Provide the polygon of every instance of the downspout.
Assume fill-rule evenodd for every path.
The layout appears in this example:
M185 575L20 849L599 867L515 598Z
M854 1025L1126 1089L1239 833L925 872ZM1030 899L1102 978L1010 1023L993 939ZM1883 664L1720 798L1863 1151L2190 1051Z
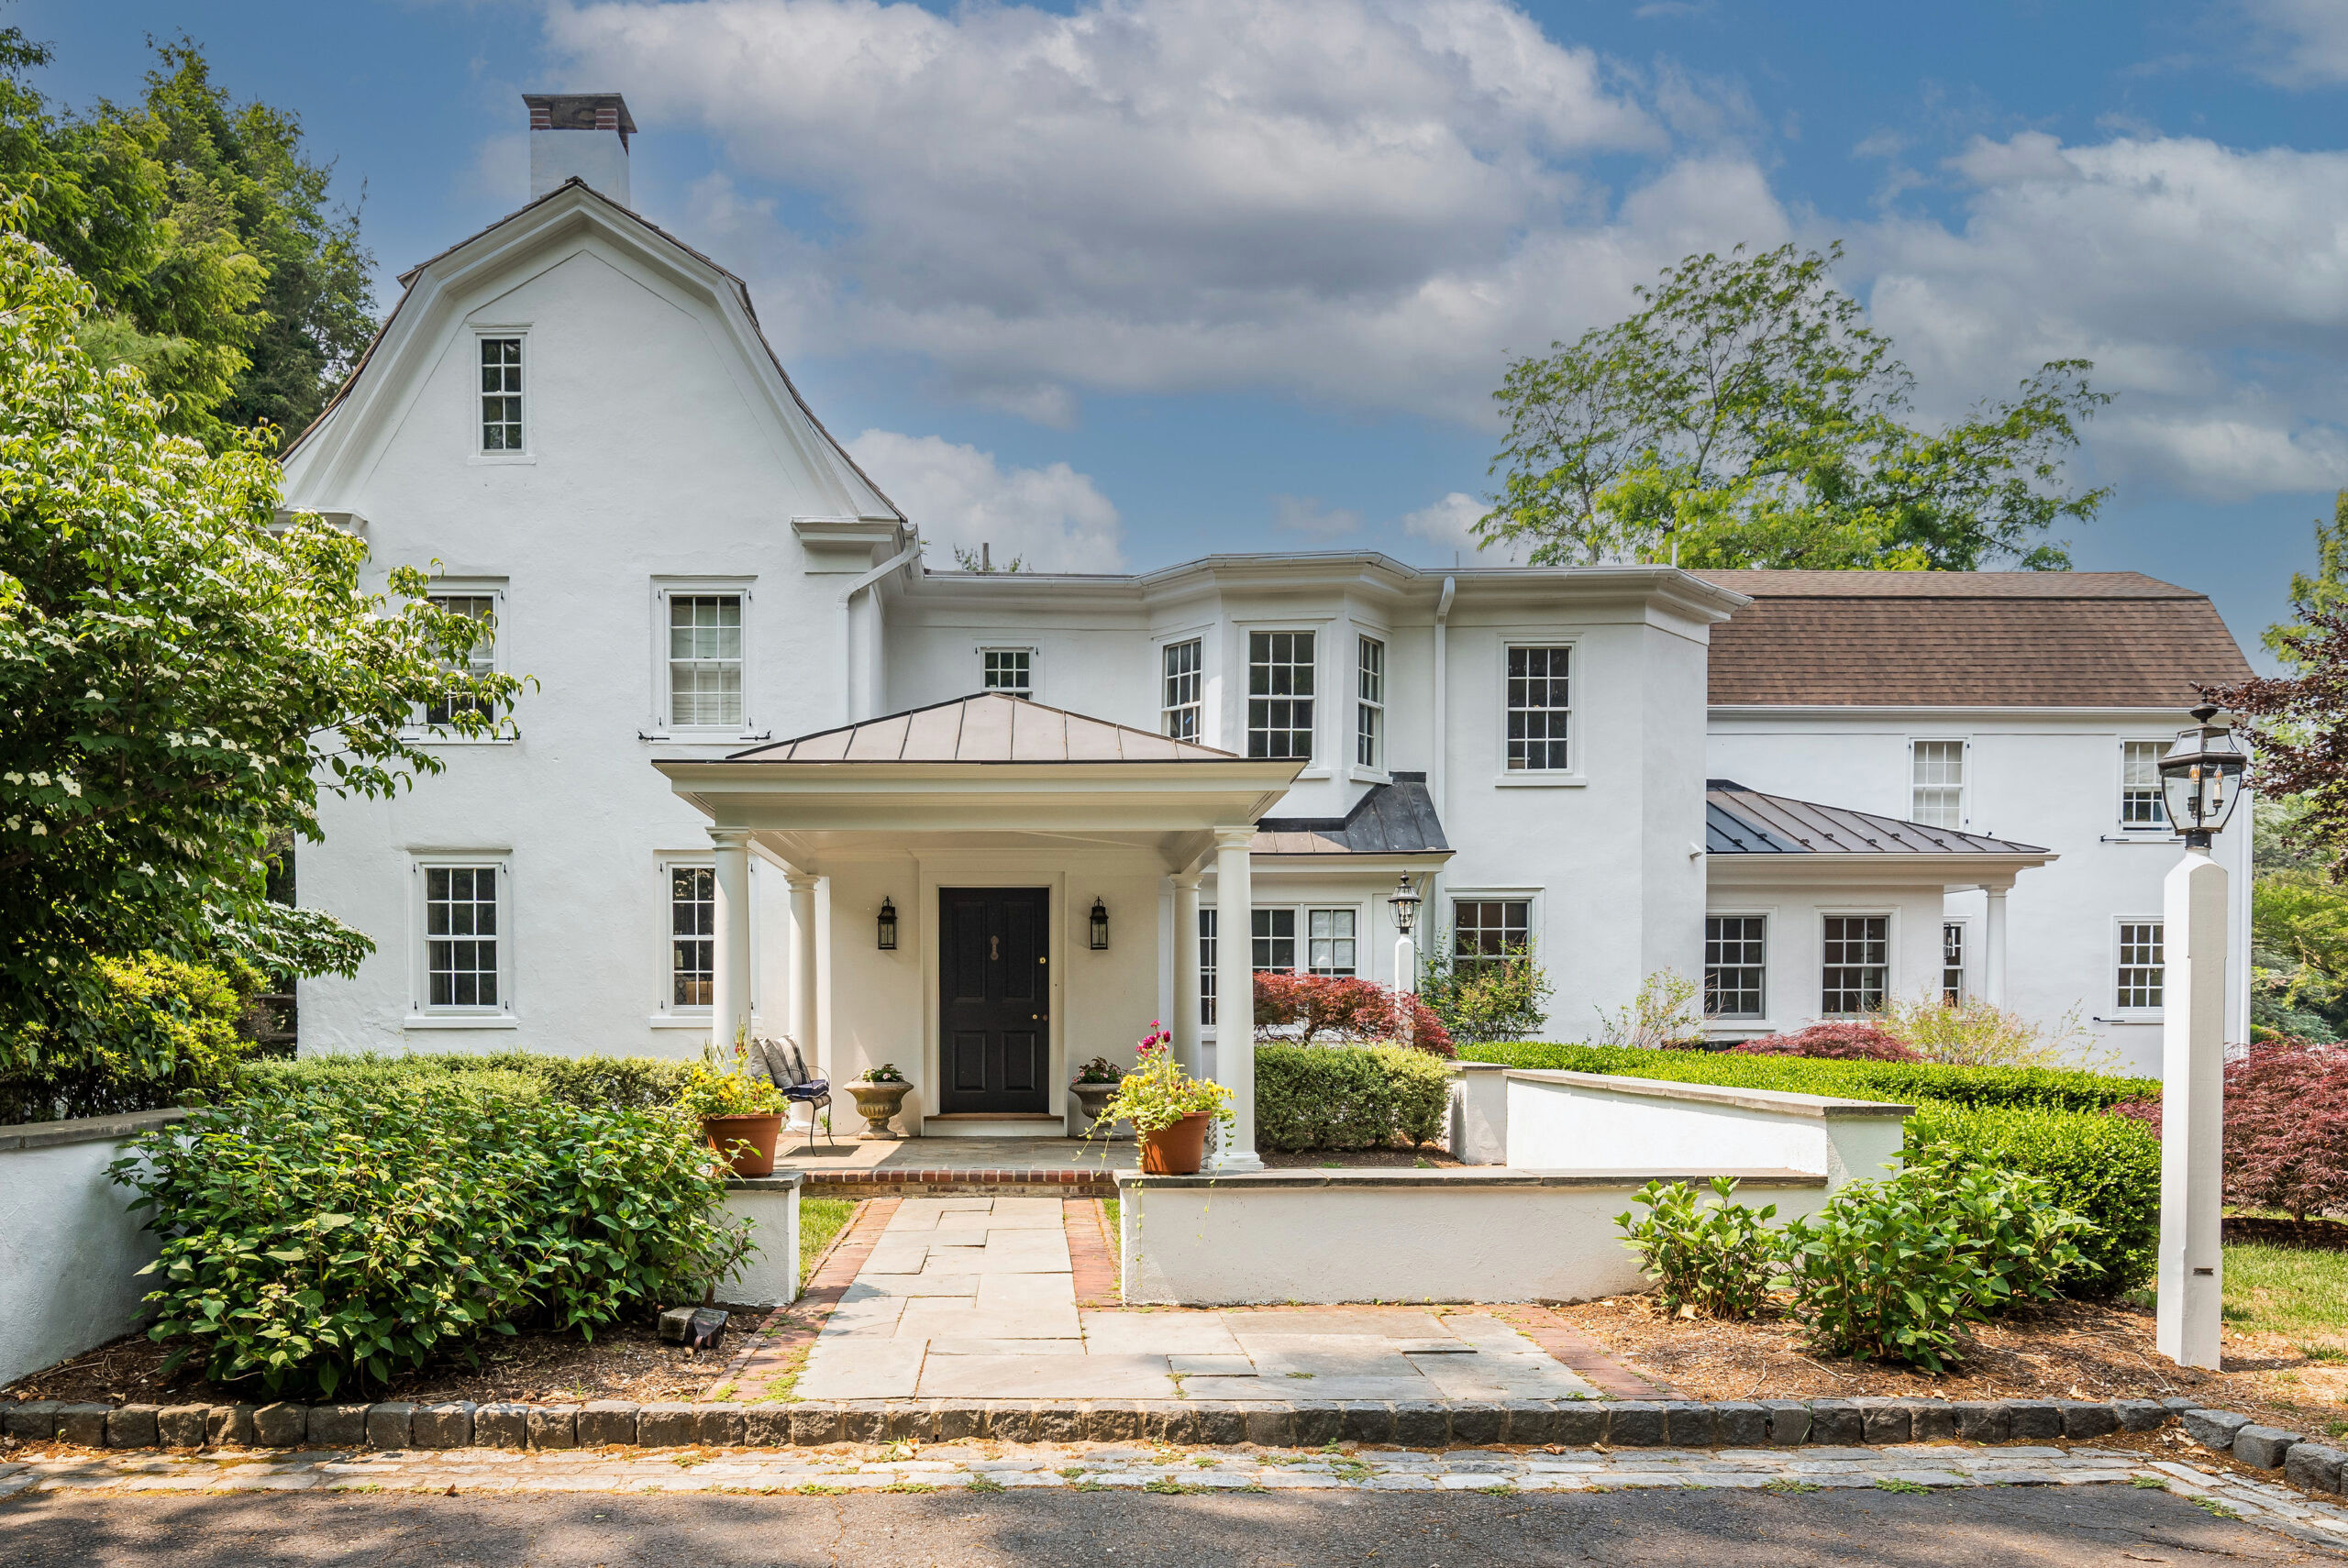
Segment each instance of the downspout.
M1450 830L1445 815L1448 758L1446 719L1447 673L1447 621L1456 595L1456 578L1445 576L1434 613L1433 657L1433 753L1429 764L1430 791L1437 822L1443 823L1446 840ZM1443 869L1440 866L1429 877L1424 896L1428 941L1450 941L1433 922L1439 918ZM1414 976L1412 989L1417 988Z
M855 723L869 715L856 712L855 675L855 640L853 629L853 603L857 597L921 554L921 543L916 530L907 547L851 582L839 595L843 645L843 718L845 723Z

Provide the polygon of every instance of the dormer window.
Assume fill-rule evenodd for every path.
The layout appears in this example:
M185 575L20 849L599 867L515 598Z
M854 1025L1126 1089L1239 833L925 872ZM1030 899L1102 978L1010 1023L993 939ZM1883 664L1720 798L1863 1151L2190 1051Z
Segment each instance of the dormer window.
M525 450L523 404L523 339L518 337L483 337L479 339L481 387L481 451L485 454L520 453Z

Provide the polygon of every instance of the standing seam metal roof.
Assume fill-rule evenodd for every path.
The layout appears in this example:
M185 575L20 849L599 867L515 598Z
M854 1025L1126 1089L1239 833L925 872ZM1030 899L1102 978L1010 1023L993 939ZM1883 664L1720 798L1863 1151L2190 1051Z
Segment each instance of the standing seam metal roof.
M1706 780L1706 852L1714 855L1799 854L1876 855L2045 855L2042 847L1756 791L1728 779Z
M1262 818L1249 850L1255 855L1448 855L1452 852L1435 812L1423 772L1397 772L1390 783L1372 786L1344 818Z
M994 692L984 692L758 746L728 756L727 762L794 763L993 763L1238 762L1247 760L1234 754Z

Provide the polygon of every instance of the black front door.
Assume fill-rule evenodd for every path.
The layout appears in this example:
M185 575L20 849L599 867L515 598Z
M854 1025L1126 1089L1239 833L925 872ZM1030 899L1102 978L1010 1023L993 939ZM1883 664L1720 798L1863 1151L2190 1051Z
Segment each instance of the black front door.
M940 891L941 1035L944 1059L943 1112L1047 1112L1049 1105L1047 889L947 889Z

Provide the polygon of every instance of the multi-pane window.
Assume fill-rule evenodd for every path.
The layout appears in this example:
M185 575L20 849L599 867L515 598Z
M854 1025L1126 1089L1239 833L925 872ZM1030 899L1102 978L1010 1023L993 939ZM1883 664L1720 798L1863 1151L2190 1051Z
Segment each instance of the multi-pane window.
M485 453L519 452L523 450L523 389L522 340L518 337L483 337L479 340L481 361L481 450Z
M1966 928L1962 922L1947 922L1942 927L1943 944L1942 999L1945 1005L1955 1006L1964 1002L1966 988Z
M1026 648L991 648L982 650L982 690L1024 699L1033 696L1033 650Z
M1197 742L1202 741L1202 642L1195 639L1168 645L1162 652L1161 725L1164 734L1180 741Z
M2120 1009L2146 1010L2163 1008L2165 972L2165 933L2163 922L2121 922L2118 928L2118 953L2116 1002Z
M1829 916L1824 918L1821 1012L1827 1015L1855 1015L1880 1011L1887 995L1888 968L1888 916Z
M701 1008L714 1006L715 891L714 868L677 867L670 870L671 1006L677 1008Z
M2120 818L2123 827L2162 829L2168 825L2157 764L2166 749L2166 743L2159 741L2128 741L2122 743L2122 778Z
M1382 641L1364 635L1358 639L1356 763L1369 769L1381 769L1384 765L1384 727L1385 648Z
M1307 972L1319 976L1350 977L1357 973L1356 952L1356 911L1352 909L1313 909L1307 911Z
M1311 760L1313 751L1315 633L1308 632L1256 632L1250 634L1247 755L1252 758Z
M498 872L495 867L433 867L425 868L426 1005L436 1008L494 1008L500 1003Z
M1507 649L1505 767L1510 771L1571 771L1569 679L1570 646L1513 646Z
M1529 900L1456 900L1453 906L1453 957L1455 971L1464 973L1499 963L1527 949L1530 941Z
M676 594L670 596L669 667L671 723L682 727L738 727L743 720L743 597L739 594Z
M495 598L488 594L430 595L430 602L436 607L469 617L479 624L476 638L463 660L450 667L458 672L477 676L495 671ZM425 722L429 725L446 725L457 712L482 712L483 705L478 699L453 695L425 704Z
M1965 744L1961 741L1918 741L1911 743L1911 798L1910 820L1929 826L1955 831L1962 826Z
M1704 1010L1707 1016L1726 1019L1757 1019L1766 1016L1766 916L1707 916L1705 935Z
M1201 1027L1212 1027L1216 1021L1216 1009L1218 947L1217 940L1219 911L1213 907L1202 907L1199 912L1198 945L1201 988Z
M1257 972L1293 972L1296 967L1297 933L1297 911L1292 909L1257 909L1252 911L1252 969Z

